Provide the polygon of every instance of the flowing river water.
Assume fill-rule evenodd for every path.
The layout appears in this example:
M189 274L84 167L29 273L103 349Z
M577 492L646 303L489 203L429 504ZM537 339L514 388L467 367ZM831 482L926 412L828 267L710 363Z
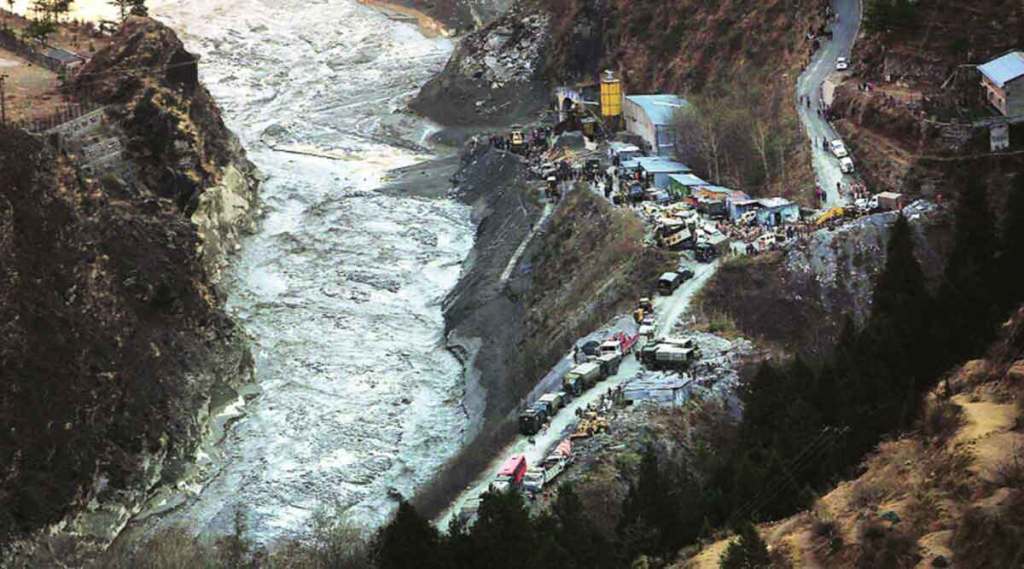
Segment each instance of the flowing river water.
M248 239L237 257L228 282L228 307L252 337L260 394L231 427L223 443L204 460L211 472L204 485L174 498L175 507L145 522L155 526L186 525L205 535L232 532L236 511L243 515L249 537L259 543L301 535L316 510L343 511L356 523L377 526L392 511L395 491L407 496L461 445L467 419L459 407L463 389L460 364L445 350L441 299L456 283L475 232L466 207L450 200L400 196L376 191L388 169L422 161L423 152L400 140L423 140L431 127L415 117L395 112L418 86L443 66L453 46L449 40L425 37L412 25L396 22L352 0L150 0L152 14L176 29L189 49L202 55L201 76L220 104L229 127L239 135L251 159L268 178L261 191L266 213L257 233Z

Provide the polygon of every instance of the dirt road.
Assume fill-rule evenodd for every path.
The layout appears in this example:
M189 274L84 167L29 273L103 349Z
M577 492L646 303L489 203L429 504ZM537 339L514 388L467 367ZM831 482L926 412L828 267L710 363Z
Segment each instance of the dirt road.
M823 84L835 67L837 57L849 57L859 32L862 13L862 0L832 0L833 13L838 14L838 20L832 23L833 39L824 42L798 80L797 87L797 101L798 113L811 141L813 165L819 186L827 193L825 208L843 204L844 200L836 188L839 183L848 188L854 178L842 173L837 159L821 145L823 137L830 141L839 137L832 127L819 113ZM804 100L811 101L808 107Z
M576 421L576 410L598 402L602 394L643 373L643 368L633 356L627 356L622 363L618 374L605 380L572 401L556 415L546 428L532 438L521 436L500 452L484 472L456 498L450 507L437 520L438 527L446 528L452 514L460 511L465 504L483 493L505 460L515 454L525 454L529 465L537 464L552 451L559 442L569 435ZM718 266L716 262L694 266L695 276L678 289L672 296L654 298L659 334L668 334L687 310L694 296L708 281ZM543 379L526 400L533 401L543 393L556 390L563 374L572 367L572 355L570 351ZM622 316L609 326L590 335L580 341L599 340L619 331L632 335L636 333L636 325L629 316Z

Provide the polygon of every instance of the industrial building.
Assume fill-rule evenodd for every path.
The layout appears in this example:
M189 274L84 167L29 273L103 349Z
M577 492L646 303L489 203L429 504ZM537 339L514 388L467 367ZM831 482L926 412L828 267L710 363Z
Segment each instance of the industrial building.
M651 153L660 156L669 156L673 154L676 141L675 117L678 110L689 106L686 101L675 95L631 95L625 97L622 110L625 121L625 130L642 138Z
M986 92L986 100L1004 116L1015 116L1024 115L1024 52L1018 51L1013 51L979 66L982 77L981 83Z

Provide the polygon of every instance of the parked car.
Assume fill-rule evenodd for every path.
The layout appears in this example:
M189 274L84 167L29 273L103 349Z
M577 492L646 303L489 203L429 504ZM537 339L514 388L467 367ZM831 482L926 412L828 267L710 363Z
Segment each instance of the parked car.
M685 282L691 279L695 276L694 271L688 268L678 269L677 273L680 277L683 282Z
M840 159L840 168L843 173L850 174L855 171L854 164L850 157L844 157Z
M833 155L837 158L843 158L848 156L849 154L843 142L839 139L835 139L830 142L830 148Z
M843 71L849 69L849 59L846 57L838 57L836 60L836 70Z

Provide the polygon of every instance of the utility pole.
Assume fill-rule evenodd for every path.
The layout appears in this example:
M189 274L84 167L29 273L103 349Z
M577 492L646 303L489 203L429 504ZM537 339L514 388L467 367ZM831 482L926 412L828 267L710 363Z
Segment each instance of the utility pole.
M5 97L4 82L9 76L5 74L0 74L0 127L6 127L6 118Z

